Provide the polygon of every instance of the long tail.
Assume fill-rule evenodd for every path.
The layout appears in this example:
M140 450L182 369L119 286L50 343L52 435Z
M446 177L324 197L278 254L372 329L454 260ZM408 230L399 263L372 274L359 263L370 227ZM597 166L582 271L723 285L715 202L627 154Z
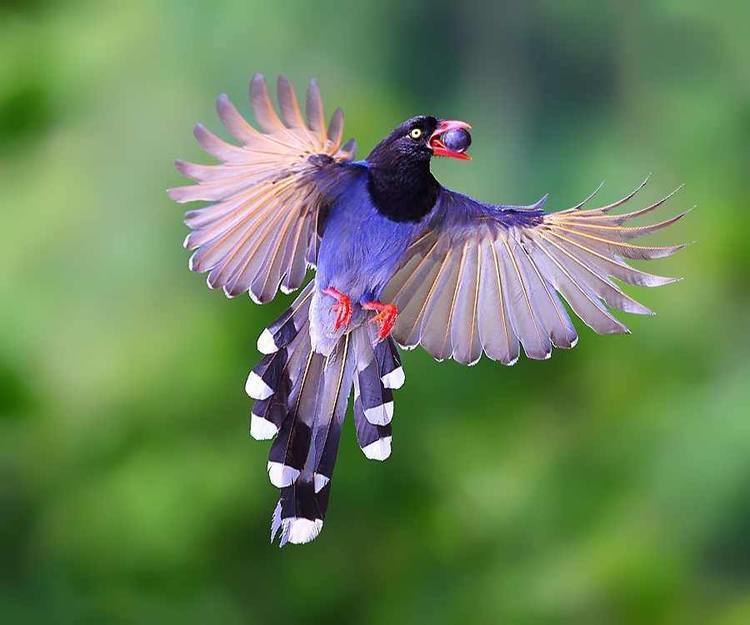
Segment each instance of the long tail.
M396 345L391 338L377 343L372 325L365 323L344 334L327 357L312 350L309 329L309 308L314 287L311 283L284 314L261 334L257 347L265 355L248 376L246 391L255 401L250 420L250 435L259 440L274 438L269 455L268 472L271 483L280 489L280 497L272 517L271 541L280 533L280 544L309 542L319 535L324 522L341 432L352 388L355 396L354 413L358 444L367 458L385 461L391 450L391 421L393 414L393 389L399 388L405 380Z

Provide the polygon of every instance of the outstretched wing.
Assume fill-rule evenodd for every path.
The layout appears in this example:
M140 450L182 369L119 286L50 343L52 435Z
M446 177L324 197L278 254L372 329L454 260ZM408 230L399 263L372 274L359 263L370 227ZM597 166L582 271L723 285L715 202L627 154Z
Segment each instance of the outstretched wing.
M600 334L623 333L629 330L609 312L609 307L637 314L652 314L650 310L624 293L611 278L630 284L652 287L670 283L678 279L648 274L629 265L625 259L648 260L670 256L685 245L658 247L631 244L630 240L659 230L681 219L688 212L647 226L626 226L631 219L647 214L664 203L671 195L640 210L622 214L611 214L611 210L627 202L644 186L646 181L623 199L601 208L582 210L585 201L570 209L548 214L542 209L546 197L534 205L522 207L485 205L460 194L444 191L426 228L412 244L404 264L384 290L383 300L395 303L400 311L393 337L406 349L421 345L437 360L452 358L461 363L474 364L483 354L508 365L517 361L521 345L528 358L547 359L553 347L570 348L577 342L577 336L560 295L586 324Z
M180 203L202 200L211 203L205 207L187 212L184 220L191 230L183 245L194 251L190 259L190 270L208 273L207 282L210 288L222 288L229 297L248 291L256 303L272 300L279 287L287 293L302 285L308 264L316 264L318 243L318 218L327 201L351 169L344 166L354 158L354 141L341 145L344 113L337 108L326 130L323 105L317 84L311 80L307 95L305 120L292 87L285 77L278 78L278 98L281 117L274 111L263 75L257 74L250 83L250 100L260 132L249 124L224 94L217 99L217 109L222 122L240 145L225 142L199 124L195 128L195 135L203 150L220 161L218 165L202 165L177 161L177 169L198 184L169 189L170 197Z

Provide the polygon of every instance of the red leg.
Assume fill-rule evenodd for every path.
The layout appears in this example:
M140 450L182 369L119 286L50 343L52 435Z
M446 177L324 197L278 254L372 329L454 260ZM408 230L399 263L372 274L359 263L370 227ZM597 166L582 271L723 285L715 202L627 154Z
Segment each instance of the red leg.
M331 311L335 313L334 329L337 330L347 326L350 322L352 314L351 301L349 297L343 293L332 287L328 287L321 292L335 299L336 303L331 307Z
M395 325L398 314L398 308L393 304L386 304L376 301L371 302L366 302L362 304L362 308L366 310L372 310L378 313L369 321L378 325L378 339L382 340L388 337L391 333Z

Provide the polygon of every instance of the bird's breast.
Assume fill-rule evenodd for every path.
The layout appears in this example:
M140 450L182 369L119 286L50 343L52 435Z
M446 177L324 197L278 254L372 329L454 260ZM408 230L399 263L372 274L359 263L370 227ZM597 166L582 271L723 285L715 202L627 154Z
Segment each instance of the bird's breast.
M379 297L381 291L399 267L417 224L392 221L384 216L375 207L364 185L339 200L332 206L325 224L318 260L318 283L321 288L333 286L349 295L353 301L362 301Z

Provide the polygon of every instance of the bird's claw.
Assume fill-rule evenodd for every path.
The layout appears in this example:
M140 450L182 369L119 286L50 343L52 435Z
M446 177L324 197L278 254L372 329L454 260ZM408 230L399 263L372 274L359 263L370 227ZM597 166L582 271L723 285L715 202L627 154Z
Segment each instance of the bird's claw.
M328 287L321 292L335 299L336 303L331 307L331 311L335 314L334 325L334 330L337 331L349 325L352 315L351 299L343 293L332 287Z
M398 308L393 304L386 304L379 302L366 302L361 305L364 310L372 310L377 312L370 320L371 323L375 323L378 327L377 337L380 342L389 336L393 330L398 316Z

